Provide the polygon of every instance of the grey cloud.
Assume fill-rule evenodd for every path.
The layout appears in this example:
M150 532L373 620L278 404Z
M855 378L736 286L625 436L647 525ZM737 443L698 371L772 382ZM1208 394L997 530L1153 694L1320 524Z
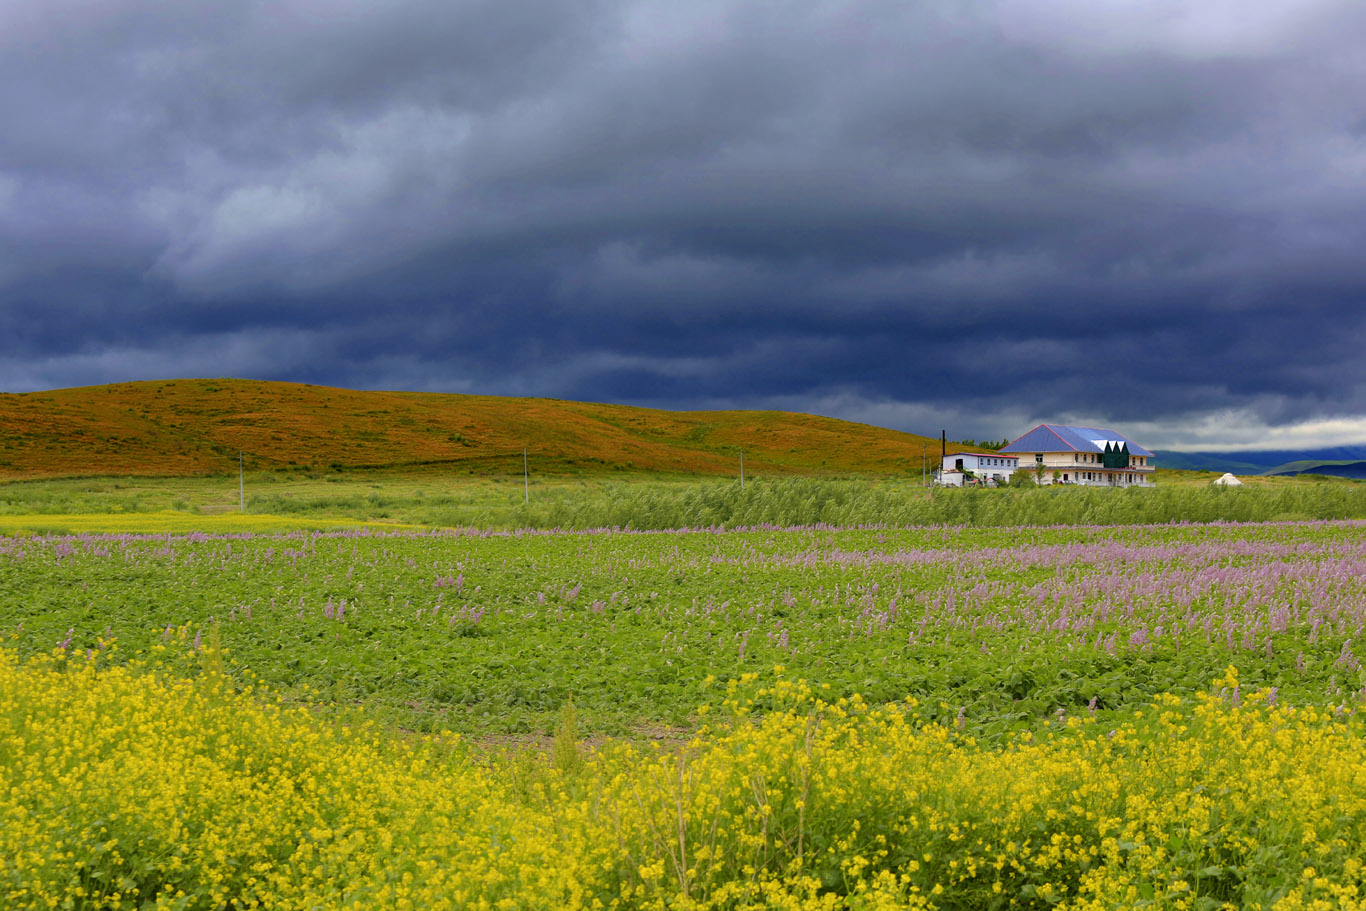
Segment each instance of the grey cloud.
M1366 9L1347 0L1124 4L975 0L948 3L524 2L198 3L58 2L0 7L0 382L13 389L200 371L339 383L627 400L684 407L717 402L827 409L909 423L956 406L965 435L1001 436L997 422L1078 414L1155 426L1208 414L1241 414L1272 427L1320 416L1366 414L1363 226L1366 62L1358 50Z

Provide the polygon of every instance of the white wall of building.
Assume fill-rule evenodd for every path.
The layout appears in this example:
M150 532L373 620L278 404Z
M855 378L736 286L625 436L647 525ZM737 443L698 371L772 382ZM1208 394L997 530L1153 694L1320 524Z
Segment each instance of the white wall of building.
M1044 484L1056 483L1083 486L1124 487L1136 486L1149 487L1153 486L1151 479L1152 467L1146 464L1148 458L1135 456L1130 458L1130 467L1121 469L1108 469L1104 467L1101 455L1094 453L1060 452L1037 453L1032 461L1028 455L1023 457L1022 469L1035 474L1038 469L1039 481Z
M958 471L969 471L980 480L992 479L998 481L1008 482L1020 463L1018 457L998 454L966 453L948 453L943 457L942 472Z

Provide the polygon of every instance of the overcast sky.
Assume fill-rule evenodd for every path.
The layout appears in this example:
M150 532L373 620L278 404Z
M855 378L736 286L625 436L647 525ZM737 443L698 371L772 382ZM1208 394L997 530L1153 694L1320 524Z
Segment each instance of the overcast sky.
M810 411L937 435L1012 438L1042 420L1108 425L1151 447L1295 446L1366 441L1366 8L1359 0L852 0L845 2L558 0L196 0L0 0L0 390L12 392L138 379L227 375L375 388L549 396L676 408L765 407Z

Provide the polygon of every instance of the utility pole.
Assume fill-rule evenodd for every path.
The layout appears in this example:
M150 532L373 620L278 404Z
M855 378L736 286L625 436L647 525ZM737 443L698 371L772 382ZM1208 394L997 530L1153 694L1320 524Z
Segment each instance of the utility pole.
M524 503L529 503L529 477L527 457L527 450L525 446L523 451L524 461Z
M946 429L941 429L941 454L940 467L941 479L945 478L944 477L946 458ZM931 496L933 497L936 489L937 488L931 487ZM947 484L946 481L941 480L942 483Z
M240 511L245 513L244 479L243 458L242 451L239 450L239 491Z
M740 471L740 480L742 491L745 487L744 468L743 448L739 449Z
M926 473L927 467L927 449L926 444L922 443L922 487L928 486L926 485L927 479Z

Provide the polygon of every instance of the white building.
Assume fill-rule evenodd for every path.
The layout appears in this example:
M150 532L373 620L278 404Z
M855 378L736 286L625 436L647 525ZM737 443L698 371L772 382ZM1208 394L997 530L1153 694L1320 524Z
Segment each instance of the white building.
M1001 454L1016 453L1023 462L1020 469L1034 473L1040 483L1116 487L1152 487L1153 453L1112 430L1061 425L1041 424L1001 450Z
M1012 473L1019 467L1019 457L1001 453L953 452L945 454L940 471L936 472L935 480L942 486L962 486L974 479L980 482L1009 482Z

